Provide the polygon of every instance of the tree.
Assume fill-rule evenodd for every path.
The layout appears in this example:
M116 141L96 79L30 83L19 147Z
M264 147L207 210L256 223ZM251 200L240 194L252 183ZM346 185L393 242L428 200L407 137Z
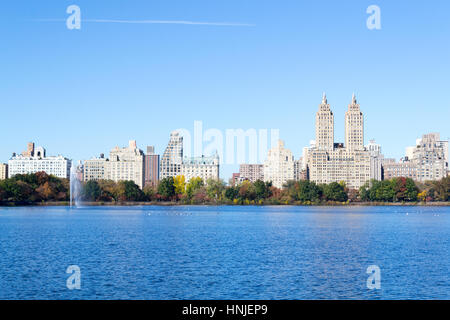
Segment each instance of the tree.
M223 194L225 189L225 184L223 180L219 179L208 179L207 181L206 192L207 196L211 199L213 199L217 201L222 199Z
M38 185L44 185L45 183L50 181L50 177L47 173L42 171L43 172L39 172L35 173L36 179Z
M41 185L35 190L38 194L43 200L49 200L55 197L55 190L53 189L51 184L47 181L42 185Z
M48 180L43 181L40 183L38 183L38 177L41 173L45 175L47 174L44 172L37 172L39 173L29 174L20 174L16 175L9 180L17 181L21 181L27 183L31 188L35 189L47 181Z
M3 191L3 196L4 200L9 201L17 202L30 201L34 191L32 187L27 183L23 181L17 181L13 179L8 179L0 182L0 187Z
M151 185L146 185L143 190L143 191L145 198L147 201L151 201L155 200L157 195L157 191L155 187Z
M6 194L5 190L3 190L1 183L0 185L0 203L7 200L6 198Z
M421 192L420 192L417 197L419 201L422 201L423 202L427 200L427 191L425 190Z
M113 181L111 180L100 180L99 179L98 184L101 190L101 194L99 198L100 201L117 201L118 199L118 188L117 184Z
M197 189L198 190L205 185L202 179L203 178L198 177L195 177L191 179L190 180L186 187L186 194L189 199L192 199Z
M315 182L306 180L302 180L297 182L298 188L297 195L297 199L301 201L318 201L320 198L322 194L322 190L321 189Z
M418 196L419 190L417 186L414 181L410 178L408 178L406 179L405 188L406 188L405 195L405 200L410 201L416 201L418 200Z
M348 196L343 185L336 182L331 182L333 183L327 184L323 187L323 191L324 195L327 200L343 202L347 201L348 197Z
M233 200L238 198L239 194L239 187L235 186L229 186L225 191L225 197L230 200Z
M202 186L194 190L193 196L191 200L191 203L196 204L201 204L207 202L208 200L207 192L205 186Z
M143 195L143 194L138 185L137 185L132 181L121 181L118 183L119 193L119 200L124 201L138 201L142 199Z
M435 198L436 200L441 201L449 201L450 199L450 177L445 177L447 178L444 178L439 181L434 182Z
M174 178L174 182L175 194L181 195L185 194L186 190L185 176L183 175L179 175Z
M89 180L84 186L82 190L82 198L87 201L97 201L100 197L102 193L102 191L97 181Z
M396 194L392 181L386 180L382 181L376 185L376 188L374 185L375 191L375 200L380 201L392 202L396 199Z
M371 201L370 196L370 186L369 182L367 182L362 186L360 187L359 192L360 197L362 201Z
M159 182L158 187L158 194L165 200L170 200L175 196L175 192L174 181L173 177L166 177Z
M266 199L270 197L271 195L271 189L270 191L272 184L269 182L263 182L262 180L258 180L253 183L255 191L256 199L260 200L261 199Z
M250 200L254 200L256 197L256 193L254 185L250 182L250 181L246 180L240 185L239 192L239 197L244 200L245 199Z

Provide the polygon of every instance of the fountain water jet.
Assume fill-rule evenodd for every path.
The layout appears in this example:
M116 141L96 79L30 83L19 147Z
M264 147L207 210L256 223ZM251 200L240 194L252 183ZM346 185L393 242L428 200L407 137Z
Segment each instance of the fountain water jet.
M78 178L78 173L77 166L73 164L73 161L70 170L70 207L72 208L78 206L80 202L81 196L81 183L79 179Z

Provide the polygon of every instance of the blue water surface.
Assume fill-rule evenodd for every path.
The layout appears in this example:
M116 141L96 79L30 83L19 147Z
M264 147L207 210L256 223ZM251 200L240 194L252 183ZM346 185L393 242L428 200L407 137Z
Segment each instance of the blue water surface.
M450 299L450 209L445 207L388 206L384 207L317 207L187 206L165 207L149 206L145 207L83 207L76 209L55 207L0 208L0 299ZM66 284L69 275L65 270L72 265L78 265L81 271L81 290L69 290ZM381 289L367 289L367 268L372 265L380 266L381 274Z

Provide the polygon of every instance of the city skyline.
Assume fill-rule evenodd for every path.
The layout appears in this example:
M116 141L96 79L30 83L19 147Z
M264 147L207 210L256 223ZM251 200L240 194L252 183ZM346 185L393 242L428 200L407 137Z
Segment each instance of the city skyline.
M203 121L205 128L216 128L224 132L227 128L280 129L280 137L297 158L314 137L314 116L321 93L325 91L336 115L335 141L344 141L344 115L351 93L355 92L366 116L365 144L373 138L381 145L386 156L398 159L404 155L404 149L426 132L440 132L443 140L450 136L447 122L450 115L449 103L445 98L449 66L446 62L450 49L446 36L450 23L444 18L450 7L447 1L437 1L432 8L423 3L376 1L382 12L382 30L370 30L366 28L367 8L372 2L351 1L341 4L328 1L305 3L289 0L282 6L271 0L265 3L229 1L209 4L205 1L189 4L178 1L152 2L139 1L131 8L122 3L104 5L85 1L77 1L85 18L150 19L248 23L255 26L247 28L189 25L83 24L81 30L68 30L63 22L40 22L36 19L67 19L66 9L73 2L63 1L57 5L18 1L3 5L0 14L0 28L8 31L4 38L8 48L0 53L4 64L0 81L0 95L4 118L0 133L8 138L1 141L0 162L6 162L17 148L30 140L45 146L51 155L62 154L72 159L88 159L117 145L126 145L129 140L137 140L141 146L154 145L156 153L162 155L167 142L168 133L177 128L191 129L195 120ZM221 177L226 179L239 169L237 164L221 166Z
M267 156L263 156L263 164L258 164L239 161L243 156L247 160L252 158L251 152L261 154L261 141L257 141L256 130L253 141L243 131L234 137L236 131L232 130L232 159L238 161L240 170L227 179L219 175L220 169L224 162L220 161L219 153L224 157L222 133L215 137L205 149L202 145L203 134L208 135L210 131L200 133L200 147L196 136L198 129L203 130L201 123L194 131L194 157L184 149L188 138L187 147L192 148L191 133L177 130L171 132L169 141L162 157L155 153L154 146L147 146L147 153L138 148L136 140L130 140L127 147L121 148L116 145L110 152L110 159L105 158L102 152L98 158L79 160L79 164L84 164L81 174L81 180L112 180L116 182L130 180L134 181L141 189L148 184L155 186L161 178L183 176L188 182L191 178L200 177L205 181L211 178L227 181L234 185L237 178L253 180L261 173L264 181L273 183L275 187L282 188L287 181L309 180L318 183L343 182L352 189L359 189L369 181L389 179L395 177L408 177L417 181L438 180L448 175L449 140L440 140L440 133L428 133L417 139L415 145L406 147L404 156L397 162L395 158L386 158L382 152L382 146L371 140L365 145L364 132L364 115L354 93L345 116L345 142L335 142L335 115L324 92L316 114L315 131L315 140L311 140L309 146L304 146L302 156L296 159L290 149L284 147L284 140L273 140L267 150ZM17 174L30 173L42 171L62 177L68 177L71 163L76 161L61 156L46 156L46 150L42 147L35 147L35 142L28 142L26 150L20 153L14 152L7 165L2 167L2 179ZM202 153L206 150L212 150L210 145L223 147L220 151L216 149L213 155ZM225 143L229 143L228 129ZM240 135L243 140L239 146ZM230 153L228 145L225 152Z
M364 124L365 118L354 92L352 95L351 101L345 114L345 142L340 142L335 140L336 132L335 128L337 124L335 120L335 114L325 92L322 93L322 101L316 116L315 140L310 140L310 146L303 146L302 154L298 157L292 152L292 166L295 166L293 162L298 162L301 168L298 174L308 165L309 170L316 165L308 164L305 158L305 151L315 148L319 150L330 152L334 150L345 150L345 148L352 152L352 150L359 150L368 156L372 147L377 148L377 152L382 158L375 163L370 164L370 170L378 171L373 165L381 167L384 160L387 166L390 164L401 166L404 159L412 158L413 148L421 143L421 141L424 137L437 134L437 140L439 140L440 133L431 132L424 135L420 138L416 139L416 144L403 147L405 151L400 158L393 158L388 155L383 154L382 147L375 139L370 139L368 143L365 142ZM214 139L205 147L204 142L200 144L200 148L196 145L198 142L196 136L200 128L200 140L211 130L215 131L218 129L209 129L203 133L203 123L194 123L194 140L190 131L184 128L173 130L170 134L169 142L166 147L164 153L157 153L154 146L147 144L143 144L142 149L138 148L136 140L129 140L128 144L143 155L143 146L147 145L147 158L153 154L158 157L170 159L174 164L178 164L179 168L168 175L164 173L167 169L164 165L165 160L162 160L156 181L160 179L159 175L161 174L163 178L167 176L172 176L183 175L181 163L188 162L198 157L207 159L217 157L217 173L222 172L224 166L231 165L224 158L229 158L228 154L224 154L224 152L229 153L230 149L226 146L225 150L221 150L222 157L218 157L217 150L210 154L204 152L217 144ZM241 134L245 139L243 146L246 146L246 150L239 150L239 136L230 144L233 146L232 151L233 167L238 167L242 168L242 165L264 165L270 157L270 153L273 148L277 148L281 142L284 147L284 140L279 140L277 135L275 140L270 141L266 142L266 149L261 154L261 140L266 136L260 137L255 136L255 140L251 142L251 138L244 136L248 133L242 131ZM95 156L84 159L73 159L60 153L49 157L56 158L67 159L71 163L89 163L93 161L95 169L93 170L98 171L98 161L102 162L105 160L103 151L99 151L100 159ZM35 142L28 141L26 150L20 153L14 151L9 160L15 159L16 155L20 157L30 157L34 151L35 147ZM137 183L142 189L148 173L141 168L141 173L142 182ZM219 178L225 181L231 181L236 173L234 172L227 176L220 174ZM252 162L252 153L259 153L259 161ZM228 142L228 128L226 136L221 134L221 140ZM172 155L172 150L175 145L179 145L176 152ZM147 166L145 158L146 156L142 156L143 166ZM117 143L112 151L120 149ZM319 183L321 180L315 177L310 177ZM447 141L446 153L448 158L448 138ZM371 176L375 177L382 173L376 174L372 172ZM231 130L231 134L236 134L237 130ZM367 179L362 179L361 185L364 184ZM291 148L286 148L287 152L291 153ZM222 145L224 141L220 141L218 145ZM41 147L43 151L44 155L47 151ZM190 151L186 152L186 145ZM238 161L244 157L245 161ZM169 149L170 154L166 155ZM187 134L187 138L182 134ZM221 169L219 170L219 161ZM332 181L336 178L330 178ZM338 165L340 168L343 164ZM181 152L178 156L177 152ZM400 160L399 164L396 160Z

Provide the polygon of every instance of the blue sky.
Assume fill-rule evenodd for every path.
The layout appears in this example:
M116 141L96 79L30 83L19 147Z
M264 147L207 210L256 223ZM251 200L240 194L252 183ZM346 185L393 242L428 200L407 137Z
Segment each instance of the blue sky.
M447 96L450 84L450 4L447 0L417 1L346 0L342 1L209 0L111 1L83 0L27 1L18 0L2 2L0 8L1 67L0 74L0 162L6 162L13 152L22 152L29 140L44 146L51 155L61 154L74 159L85 159L107 152L116 145L125 146L130 139L137 139L138 146L155 145L158 153L163 153L171 130L182 128L193 130L194 120L202 120L204 129L262 128L279 128L281 137L297 157L314 136L314 118L324 90L335 114L335 135L337 141L344 141L344 115L354 91L365 115L366 142L373 138L382 145L385 156L398 158L404 155L404 149L424 133L439 132L443 138L449 137L450 102ZM125 24L82 22L82 30L68 30L65 25L66 9L71 3L81 7L82 19L165 20L183 20L203 22L234 22L256 25L251 27L160 24ZM381 8L381 30L366 29L367 7L373 3ZM226 179L239 168L235 165L224 167L220 176ZM58 22L43 22L38 19L62 19Z

